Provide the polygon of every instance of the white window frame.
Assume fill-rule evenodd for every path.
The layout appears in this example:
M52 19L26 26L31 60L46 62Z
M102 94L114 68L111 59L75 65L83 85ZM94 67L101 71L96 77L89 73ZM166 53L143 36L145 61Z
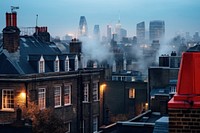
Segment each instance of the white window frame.
M65 133L70 133L71 129L71 123L69 122L65 124L68 126L68 131L65 131Z
M12 89L2 89L2 110L10 111L14 111L14 90ZM9 93L5 94L6 90L7 92L10 91L10 95L7 94ZM6 101L6 98L3 97L6 95L8 97ZM12 101L9 103L7 102ZM13 100L12 98L13 96ZM9 106L11 107L8 107Z
M71 92L72 89L70 88L72 88L70 84L69 85L65 85L64 87L64 104L65 106L70 105L71 105L71 98L72 92L71 94L72 90ZM66 99L65 98L68 97L70 99L68 101L70 102L66 103ZM68 89L68 93L66 90L68 86L69 91ZM68 95L70 96L67 96Z
M176 86L170 86L170 92L175 94L176 92Z
M98 117L93 117L93 133L97 133L98 131Z
M78 58L77 54L75 57L74 63L75 71L77 71L79 67Z
M38 72L40 73L44 73L45 71L45 61L43 57L44 56L41 56L39 61L38 62Z
M69 71L69 60L68 55L65 60L65 71Z
M84 103L89 102L89 84L88 83L84 83L84 88L83 92L84 90L83 94L84 93L83 97L83 101Z
M46 108L46 88L38 88L38 105L40 109L45 109ZM40 90L43 90L43 91L40 91ZM41 100L40 98L42 98ZM42 106L42 105L44 105ZM41 97L40 97L41 96ZM43 102L43 103L42 102ZM42 104L41 104L42 103Z
M98 82L94 82L93 85L93 91L92 89L93 93L93 101L98 101L99 99L98 93L99 91L99 87Z
M61 98L62 94L61 93L61 86L55 86L54 89L54 106L55 108L60 107L61 107Z
M85 133L85 120L82 121L83 126L82 124L83 128L83 131L81 132Z
M60 70L60 68L59 59L57 55L56 58L54 62L54 70L55 72L59 72Z

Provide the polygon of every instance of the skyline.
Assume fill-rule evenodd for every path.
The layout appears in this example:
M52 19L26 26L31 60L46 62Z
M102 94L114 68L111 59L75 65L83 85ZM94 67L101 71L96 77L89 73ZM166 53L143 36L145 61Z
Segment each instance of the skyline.
M149 22L153 20L161 20L165 21L166 36L171 37L175 35L175 33L190 32L190 35L193 35L196 31L200 32L200 14L197 13L200 11L200 2L197 0L190 1L186 0L167 0L169 1L155 0L151 1L145 0L124 0L116 1L112 0L108 1L102 0L85 0L83 1L79 0L67 1L63 0L59 0L55 2L52 0L45 0L41 1L37 0L32 1L20 0L12 0L8 1L0 1L1 10L0 19L0 27L2 31L5 26L5 12L11 12L10 6L19 6L19 9L17 10L18 16L18 27L32 27L36 26L36 16L38 13L38 26L47 26L50 33L53 37L58 36L62 37L68 33L72 33L77 35L78 31L80 16L85 16L87 21L89 34L92 35L94 26L96 24L100 25L100 30L101 36L106 34L106 27L109 23L113 28L117 22L119 17L121 21L122 27L128 31L128 36L131 37L136 35L136 24L140 22L145 21L146 32L149 30Z

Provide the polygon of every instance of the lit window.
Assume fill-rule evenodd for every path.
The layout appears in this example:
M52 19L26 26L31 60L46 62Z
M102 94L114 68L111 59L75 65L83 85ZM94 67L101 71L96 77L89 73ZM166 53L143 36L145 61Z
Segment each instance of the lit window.
M83 102L88 102L89 100L89 84L84 84L84 97Z
M59 61L58 56L56 56L56 60L54 62L54 70L55 72L59 72L60 71L59 68Z
M135 90L136 89L133 88L129 89L129 98L135 98Z
M64 88L64 105L70 105L71 103L71 85L66 85Z
M39 73L44 73L45 71L45 62L43 56L41 56L41 57L38 64L39 66L38 65L39 69Z
M79 67L78 60L78 56L76 54L75 61L75 71L78 70L78 65Z
M69 123L64 124L66 125L66 129L65 133L70 133L70 125L72 124Z
M98 131L98 119L99 118L95 117L93 119L93 133L97 133Z
M60 107L61 105L61 88L62 87L58 86L56 88L55 86L54 95L54 101L55 107Z
M94 83L93 84L93 101L95 101L99 100L98 97L98 82Z
M46 105L46 92L45 88L39 88L38 91L38 105L40 109L45 109Z
M65 71L69 71L69 60L68 55L65 60Z
M9 110L13 111L14 109L14 91L11 89L3 89L2 92L2 109L5 110Z

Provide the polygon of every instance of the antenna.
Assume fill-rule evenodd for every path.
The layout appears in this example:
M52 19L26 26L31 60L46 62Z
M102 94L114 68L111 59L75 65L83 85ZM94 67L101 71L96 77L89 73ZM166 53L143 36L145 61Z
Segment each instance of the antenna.
M14 10L16 10L20 8L17 6L11 6L11 11L13 14Z
M36 28L38 25L38 13L36 16Z
M118 19L118 23L120 23L120 11L119 9L119 13L118 16L119 14Z

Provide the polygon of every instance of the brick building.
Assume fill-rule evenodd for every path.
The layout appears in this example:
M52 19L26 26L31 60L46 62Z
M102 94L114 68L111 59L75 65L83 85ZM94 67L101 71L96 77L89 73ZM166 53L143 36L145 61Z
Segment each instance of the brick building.
M49 41L50 35L48 32L46 27L36 27L36 33L32 36L20 36L20 31L16 24L17 16L15 12L6 14L6 26L3 30L3 39L0 54L1 65L0 68L0 124L13 123L16 119L16 110L21 107L23 115L23 108L29 107L30 102L34 102L41 110L44 109L49 108L53 109L53 112L66 123L66 132L76 133L79 132L85 132L89 133L98 131L98 127L101 125L100 103L100 86L104 78L104 69L81 68L81 61L79 57L81 51L71 51L74 53L62 53L55 43ZM70 43L75 44L80 44L82 43L75 39Z

